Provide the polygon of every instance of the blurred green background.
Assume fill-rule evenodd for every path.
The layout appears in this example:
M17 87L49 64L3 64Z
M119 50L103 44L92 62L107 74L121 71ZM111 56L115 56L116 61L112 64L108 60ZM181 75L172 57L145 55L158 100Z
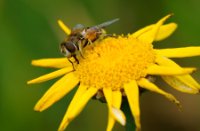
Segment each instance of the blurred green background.
M50 81L42 84L27 86L26 81L51 71L50 69L43 69L30 66L31 59L54 57L61 57L58 46L60 42L64 39L65 35L60 29L57 24L57 19L60 18L71 27L78 23L90 26L115 18L120 18L120 21L107 28L108 32L117 34L133 32L142 27L155 22L162 17L169 13L176 14L168 21L174 21L178 23L179 27L177 31L170 38L155 45L158 48L189 46L200 46L200 39L199 35L200 29L200 1L196 0L163 0L153 0L149 1L141 0L103 0L99 1L91 0L59 0L55 1L49 0L0 0L0 58L1 62L0 67L0 131L56 131L74 92L73 91L49 109L41 113L32 111L34 106L37 101L55 80ZM141 104L141 119L143 131L200 131L200 96L181 93L170 88L165 83L157 83L165 90L172 93L181 101L183 108L182 112L178 111L177 107L163 97L157 94L149 92L143 94L140 100ZM107 106L97 101L91 100L85 109L68 127L67 131L103 131L106 129L107 117ZM200 60L198 56L193 58L177 59L175 61L185 66L195 66L199 68ZM113 131L124 131L124 128L117 123ZM200 70L193 75L200 83Z

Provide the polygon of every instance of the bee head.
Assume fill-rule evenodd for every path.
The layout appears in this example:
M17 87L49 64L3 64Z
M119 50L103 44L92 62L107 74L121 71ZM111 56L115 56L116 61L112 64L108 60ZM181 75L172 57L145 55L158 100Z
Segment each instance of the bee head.
M69 41L64 41L66 42L62 42L60 45L60 49L62 54L68 58L72 57L75 53L77 51L77 47L76 46L73 42Z

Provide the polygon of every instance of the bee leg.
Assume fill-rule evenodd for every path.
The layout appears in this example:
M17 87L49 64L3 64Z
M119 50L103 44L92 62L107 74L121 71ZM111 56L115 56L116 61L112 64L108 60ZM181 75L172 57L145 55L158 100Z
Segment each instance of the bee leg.
M81 57L84 58L83 56L82 43L80 42L78 42L78 46L80 53ZM75 56L73 57L76 59L77 59ZM77 61L77 63L78 63L78 62Z
M73 68L73 70L75 70L74 65L74 64L69 58L68 61L72 64ZM75 58L75 60L76 60L76 59Z
M74 56L73 56L75 60L77 63L78 64L79 64L79 60L77 58L75 54Z
M89 45L93 44L91 40L88 39L88 41Z
M99 37L99 38L97 39L102 40L109 37L115 37L115 35L111 34L102 33Z
M104 37L106 38L109 37L116 37L116 35L112 34L104 34L103 38Z

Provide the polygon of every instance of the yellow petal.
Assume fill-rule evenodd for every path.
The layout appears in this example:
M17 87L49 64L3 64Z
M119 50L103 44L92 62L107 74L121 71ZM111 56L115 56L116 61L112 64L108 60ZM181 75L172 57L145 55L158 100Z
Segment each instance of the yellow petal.
M195 68L180 68L164 66L152 65L153 66L149 66L146 71L148 73L146 74L155 75L180 75L187 74L191 73L197 69Z
M122 100L122 96L120 91L113 91L112 95L113 93L112 98L112 106L118 109L119 111L121 104ZM108 125L106 131L112 131L113 125L114 127L115 119L109 111L108 120Z
M111 113L112 99L112 89L110 88L103 88L103 91L107 104L110 111Z
M165 57L160 55L156 55L156 59L155 62L160 65L163 66L177 67L181 67L173 61Z
M117 91L113 91L112 103L113 107L120 109L122 100L122 95L120 91L116 90Z
M68 73L72 71L73 69L73 67L65 67L67 68L63 68L59 70L53 72L39 77L35 79L28 81L27 84L34 84L44 82L52 79L60 76Z
M76 78L78 77L75 77L74 73L70 73L66 75L59 80L51 86L51 87L43 96L38 102L35 107L34 109L37 111L42 111L46 109L59 100L75 87L78 83L80 81Z
M154 84L150 82L146 79L145 78L141 78L138 82L139 86L146 89L160 94L163 95L171 101L173 102L180 107L180 103L173 95L166 92L160 89Z
M33 60L31 64L35 66L43 67L58 68L63 68L69 66L71 66L71 64L68 60L67 58L47 58L45 59Z
M112 106L112 92L111 88L103 88L103 92L105 96L108 106L109 111L113 116L120 124L125 125L126 121L125 118L125 116L121 110L116 108L117 107Z
M72 34L71 33L70 27L69 29L66 25L65 25L63 21L59 20L58 19L58 23L61 29L68 35Z
M147 26L141 29L140 29L132 34L130 35L133 37L137 38L144 34L145 33L151 30L152 30L152 28L156 25L154 24Z
M117 120L121 125L125 126L126 124L126 118L124 114L121 110L114 107L111 108L112 113L112 117L113 115L116 121Z
M75 108L69 112L68 117L69 120L74 119L83 109L89 100L95 95L98 90L98 89L93 87L89 87L87 91L85 91L83 95L82 95L77 103Z
M156 36L154 41L160 41L168 37L176 30L177 26L177 24L175 23L168 23L170 24L166 24L160 27L160 28L157 35Z
M108 123L106 131L112 131L112 129L115 123L115 119L110 111L108 114Z
M140 117L139 99L139 90L137 84L135 80L131 81L130 83L124 84L124 89L127 96L128 101L133 117L134 115L135 122L137 129L137 130L141 130Z
M169 76L171 77L169 78L173 80L169 80L168 78L164 78L165 81L171 86L178 90L183 91L181 92L192 93L197 93L200 88L200 85L189 75L182 75L178 76ZM158 65L169 66L178 68L182 68L180 66L173 61L165 57L161 56L158 55L156 59L156 63L160 64ZM163 75L162 79L164 77Z
M159 30L158 33L155 38L155 41L159 41L164 39L168 37L174 32L177 27L177 24L175 23L170 23L168 24L162 25ZM131 35L133 37L137 38L145 33L147 33L151 31L155 25L156 24L152 24L152 25L147 26L139 30Z
M59 127L58 131L62 131L65 130L65 129L68 125L70 121L71 123L72 119L68 119L68 116L71 110L72 110L77 107L76 106L76 105L79 100L83 94L84 94L87 89L87 86L85 86L81 84L80 85L78 88L78 89L75 94L72 100L69 105L67 110L61 123Z
M186 84L189 89L189 87L191 88L195 91L192 92L196 92L196 90L200 90L200 86L198 82L194 81L196 80L191 77L193 76L187 75L183 75L179 76L174 76L175 78L181 82L183 82L183 84Z
M155 50L158 55L160 55L170 58L181 58L186 57L199 56L200 54L200 47L181 47L183 48L179 48L163 49L159 49Z
M140 36L137 38L143 42L148 43L152 43L155 39L157 35L159 30L162 25L171 15L172 14L165 16L165 17L158 21L152 29L144 33Z
M199 93L199 90L196 88L190 88L194 86L190 85L188 85L190 84L186 82L185 84L185 82L186 78L185 80L183 76L183 79L182 77L178 78L171 76L173 77L169 76L162 76L162 79L172 87L176 89L177 90L181 91L182 92L194 94Z

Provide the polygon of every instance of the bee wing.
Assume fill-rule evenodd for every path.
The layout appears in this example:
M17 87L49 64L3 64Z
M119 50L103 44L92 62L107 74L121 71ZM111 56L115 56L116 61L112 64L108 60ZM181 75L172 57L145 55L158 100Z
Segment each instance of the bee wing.
M99 28L104 28L120 20L118 19L120 18L116 18L116 19L111 20L98 25L96 26Z
M78 24L74 26L72 30L80 30L85 28L84 25L80 24Z

